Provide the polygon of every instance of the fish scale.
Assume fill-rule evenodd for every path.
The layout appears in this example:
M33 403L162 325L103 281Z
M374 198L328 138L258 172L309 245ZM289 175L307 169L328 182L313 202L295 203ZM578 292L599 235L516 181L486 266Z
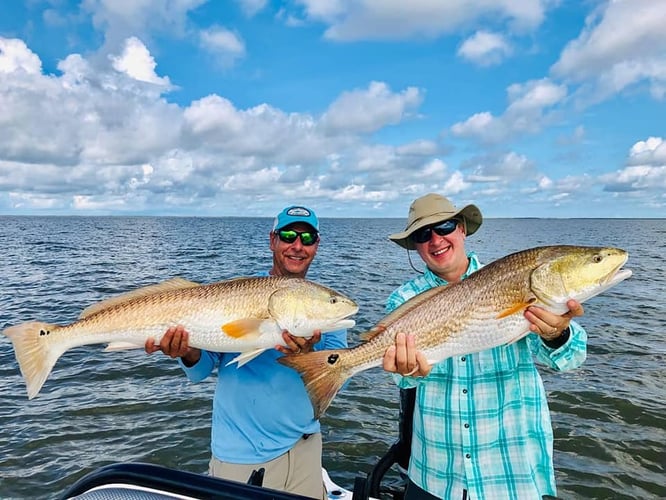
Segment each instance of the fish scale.
M311 399L316 417L321 416L346 380L358 372L382 365L385 351L394 344L397 333L413 334L417 348L424 352L431 364L454 356L478 352L517 341L529 333L529 323L523 316L526 308L534 304L561 315L567 310L566 303L570 298L582 302L617 284L631 275L631 270L621 270L628 257L627 252L619 248L589 247L562 245L531 248L503 257L484 267L460 282L434 288L417 295L386 316L371 330L362 336L367 342L351 349L324 351L282 357L279 362L298 371L303 379Z

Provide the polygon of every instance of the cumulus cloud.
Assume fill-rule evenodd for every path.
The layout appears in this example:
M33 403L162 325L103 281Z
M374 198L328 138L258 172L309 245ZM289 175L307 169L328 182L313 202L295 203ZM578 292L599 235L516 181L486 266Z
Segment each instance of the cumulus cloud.
M128 1L106 0L82 0L80 9L92 17L93 26L105 34L105 42L109 51L117 51L118 47L129 37L134 36L141 38L147 37L153 33L168 33L172 36L185 36L187 29L187 14L203 4L208 0L146 0Z
M550 117L551 110L564 100L567 95L567 88L563 85L559 85L547 79L542 79L519 84L512 84L507 90L509 103L503 115L495 117L489 112L481 112L473 115L465 121L456 123L451 127L451 131L455 136L468 138L487 143L498 143L519 135L539 132Z
M487 18L506 23L510 29L518 31L533 30L543 21L547 0L504 0L500 2L490 2L483 0L452 0L448 1L412 0L408 2L393 0L298 0L294 3L303 9L302 16L307 20L327 23L329 27L324 36L332 40L345 41L381 39L431 38L454 32L458 28L470 25Z
M31 51L22 40L16 39L8 39L0 37L0 72L7 74L21 71L32 75L41 73L42 68L41 61L38 56Z
M322 119L322 125L330 133L338 133L342 131L366 133L373 132L387 125L393 125L400 122L422 103L424 93L415 87L410 87L399 93L393 93L386 83L380 82L371 82L367 89L346 92L330 105Z
M395 171L401 172L406 184L442 183L446 176L446 164L432 156L440 149L433 140L417 140L396 145L366 144L364 135L414 116L423 98L422 91L410 87L393 92L384 82L372 82L364 89L342 92L321 116L304 113L289 113L265 103L243 109L224 97L213 93L184 105L171 104L165 97L172 89L167 76L157 76L155 58L138 38L128 38L117 53L106 58L107 65L94 64L79 54L70 54L58 64L59 75L45 75L40 60L20 41L0 38L0 108L0 123L5 131L0 137L0 203L19 209L67 210L102 212L155 210L167 206L188 210L233 208L248 196L260 191L265 199L282 198L285 186L297 187L306 196L333 199L353 199L375 204L395 198Z
M143 43L137 37L131 37L125 41L122 54L118 56L109 56L113 64L113 68L137 80L158 85L162 85L166 86L170 85L169 77L160 77L154 72L157 65L153 57Z
M613 173L601 176L601 181L605 183L603 190L613 192L664 192L666 188L666 142L663 138L651 137L646 140L637 142L630 149L626 167Z
M245 44L240 35L220 26L214 26L206 30L201 31L200 35L200 42L202 47L218 58L218 62L224 66L232 65L235 61L245 56L246 51Z
M471 62L480 66L489 66L501 63L512 51L511 47L507 40L501 34L484 31L478 31L462 43L457 52L459 56Z
M514 182L534 178L536 173L533 162L529 160L526 156L513 152L510 152L499 155L487 155L483 157L473 159L468 162L466 169L471 171L467 178L471 182L494 182L503 183Z
M666 37L664 37L664 24L666 20L666 2L650 0L617 0L604 3L586 19L586 26L577 39L569 42L551 69L553 76L583 85L580 98L589 102L597 102L608 98L624 90L642 83L647 84L654 98L661 99L666 95Z

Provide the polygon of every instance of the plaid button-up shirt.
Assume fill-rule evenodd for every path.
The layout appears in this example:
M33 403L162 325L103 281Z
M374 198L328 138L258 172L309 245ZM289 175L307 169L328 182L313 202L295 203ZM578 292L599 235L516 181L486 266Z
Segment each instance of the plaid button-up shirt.
M428 377L420 378L393 376L401 388L416 387L417 395L414 416L412 448L408 474L413 483L432 494L445 499L461 499L463 489L467 490L469 499L529 499L556 494L553 464L553 434L544 386L534 363L534 359L556 370L568 370L580 366L586 357L587 335L583 328L571 321L571 334L567 342L557 349L548 348L534 332L515 343L472 354L447 359L434 365ZM447 283L429 270L403 285L389 296L386 307L389 312L419 293ZM481 267L476 254L469 252L470 263L463 279Z

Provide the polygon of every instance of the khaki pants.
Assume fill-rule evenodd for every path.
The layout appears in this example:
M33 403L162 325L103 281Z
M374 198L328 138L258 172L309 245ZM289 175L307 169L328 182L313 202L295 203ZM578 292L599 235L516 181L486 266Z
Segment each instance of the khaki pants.
M324 487L321 467L322 447L322 437L320 432L300 439L288 452L268 462L255 464L236 464L220 461L212 456L209 466L209 474L216 477L246 483L253 471L263 467L265 469L263 487L289 492L318 499L326 499L326 492Z

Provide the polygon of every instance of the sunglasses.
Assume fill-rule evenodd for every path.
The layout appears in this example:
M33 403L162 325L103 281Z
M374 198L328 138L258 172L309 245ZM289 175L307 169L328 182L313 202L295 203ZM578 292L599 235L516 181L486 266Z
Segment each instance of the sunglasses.
M281 241L290 244L295 242L298 237L300 237L301 243L305 246L310 246L315 244L318 240L318 233L315 231L307 231L301 232L293 230L280 230L275 232Z
M414 243L425 243L430 241L433 232L440 236L445 236L451 234L458 227L458 221L454 219L450 219L433 226L426 226L414 232L409 236Z

